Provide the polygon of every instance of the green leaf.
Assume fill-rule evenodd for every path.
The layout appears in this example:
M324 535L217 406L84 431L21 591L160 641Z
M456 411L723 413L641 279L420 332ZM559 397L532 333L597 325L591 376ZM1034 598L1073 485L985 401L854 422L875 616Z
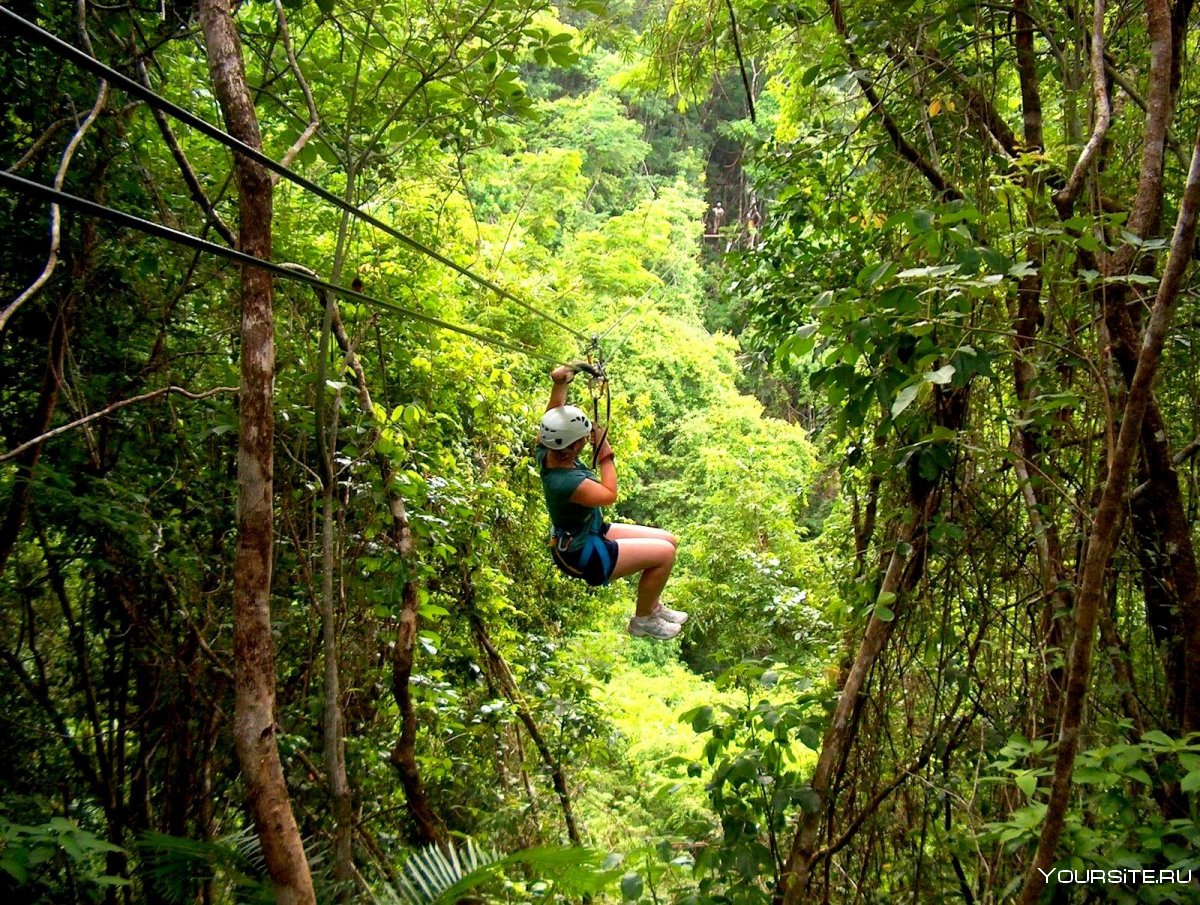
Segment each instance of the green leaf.
M903 388L897 395L891 409L891 415L894 420L908 408L917 397L919 390L919 385L914 384Z
M1142 742L1157 748L1173 749L1177 743L1169 736L1159 730L1152 730L1142 735Z
M624 875L620 881L620 885L623 901L637 901L642 895L644 888L643 881L639 874L630 872Z
M105 875L97 878L93 881L96 885L103 886L123 887L132 885L131 880L123 877L112 875Z
M816 751L819 750L821 741L819 732L813 727L807 724L803 724L796 729L796 736L801 743L812 750Z
M681 719L690 719L692 727L695 732L700 733L707 731L712 728L715 723L714 717L715 713L713 706L703 706L682 715Z
M1031 799L1036 791L1037 785L1037 775L1031 771L1026 771L1016 776L1015 781L1017 786L1025 795L1027 799Z
M28 881L28 872L23 864L19 863L15 857L16 851L8 850L0 860L0 870L10 875L16 881L18 885L22 885Z
M430 619L434 619L449 615L450 611L446 608L436 604L428 603L422 603L419 607L418 612L421 618Z
M895 614L891 608L877 604L873 611L874 616L882 622L890 622L894 620Z
M923 375L925 381L939 385L945 385L950 383L957 369L952 364L947 364L936 370Z
M1002 253L992 248L979 248L980 255L991 272L997 274L1007 274L1012 266L1011 260Z
M858 276L858 283L866 288L872 288L878 283L891 277L897 270L896 265L889 260L876 265L864 267Z

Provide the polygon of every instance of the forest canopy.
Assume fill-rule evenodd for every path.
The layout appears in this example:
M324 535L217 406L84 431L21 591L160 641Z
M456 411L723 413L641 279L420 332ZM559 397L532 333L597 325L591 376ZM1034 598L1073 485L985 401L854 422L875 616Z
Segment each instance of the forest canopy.
M1197 230L1200 190L1200 78L1192 0L1111 2L576 0L556 6L526 0L2 2L0 60L0 895L26 903L637 902L695 905L822 902L1193 902L1200 899L1200 464ZM591 589L556 568L536 448L553 369L574 364L568 399L606 427L621 485L608 519L662 528L679 542L662 602L690 614L676 641L630 637L631 581Z

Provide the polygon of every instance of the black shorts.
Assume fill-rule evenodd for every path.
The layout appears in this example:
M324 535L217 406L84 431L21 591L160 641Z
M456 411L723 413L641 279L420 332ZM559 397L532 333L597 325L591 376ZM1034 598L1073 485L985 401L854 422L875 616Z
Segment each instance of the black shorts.
M607 585L617 560L618 548L617 542L606 538L611 523L603 523L598 540L607 552L607 560L596 551L581 564L586 549L560 551L556 542L551 544L552 558L561 571L573 578L581 578L591 587Z

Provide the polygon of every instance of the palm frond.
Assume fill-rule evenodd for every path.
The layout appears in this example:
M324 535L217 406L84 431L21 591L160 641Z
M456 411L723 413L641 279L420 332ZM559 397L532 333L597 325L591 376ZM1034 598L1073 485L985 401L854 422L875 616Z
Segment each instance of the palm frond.
M619 872L604 869L604 855L591 849L566 846L544 846L522 850L502 857L479 846L468 837L458 845L450 843L444 851L436 845L430 845L413 853L403 866L398 889L388 891L387 905L453 905L473 890L502 874L506 867L523 865L540 877L552 879L559 891L577 894L596 892L612 881Z

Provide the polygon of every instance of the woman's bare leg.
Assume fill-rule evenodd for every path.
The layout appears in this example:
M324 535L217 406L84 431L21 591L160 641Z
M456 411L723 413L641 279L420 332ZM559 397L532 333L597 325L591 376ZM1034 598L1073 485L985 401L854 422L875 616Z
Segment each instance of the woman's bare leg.
M612 540L643 538L648 538L664 540L670 543L673 547L677 547L678 543L677 537L671 533L662 529L633 524L620 524L614 523L610 525L606 536Z
M610 577L615 579L642 572L638 586L636 616L648 616L657 604L675 561L675 546L665 539L646 537L628 537L617 540L618 552L617 559ZM614 537L610 528L609 536Z

